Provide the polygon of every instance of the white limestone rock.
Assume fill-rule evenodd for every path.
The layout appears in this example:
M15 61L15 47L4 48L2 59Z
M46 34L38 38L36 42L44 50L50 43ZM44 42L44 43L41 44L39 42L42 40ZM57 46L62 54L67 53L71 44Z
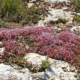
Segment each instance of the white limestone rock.
M36 71L40 70L42 66L41 67L42 61L42 60L46 60L46 56L42 56L36 53L28 53L24 58L27 60L28 64L32 64L32 66L31 70L35 69Z
M73 23L73 21L70 21L66 23L66 26L71 26Z
M71 29L71 31L77 34L80 34L80 26L73 26Z
M54 80L61 80L59 79L64 80L76 80L78 79L73 76L76 75L76 70L75 72L71 72L71 68L73 67L69 67L71 66L66 62L58 60L60 61L57 61L57 60L51 65L50 69L46 69L46 71L45 71L48 76L49 74L49 77L54 78L56 79ZM63 70L64 67L66 70ZM76 69L74 68L73 68L74 70Z
M33 6L33 3L29 3L27 4L29 9L31 7Z
M74 15L71 15L71 12L63 11L63 9L56 9L50 8L52 9L48 12L51 14L47 14L49 15L43 19L45 20L40 20L38 23L38 25L43 26L44 25L45 27L45 23L52 21L55 22L59 20L59 19L66 20L66 22L69 22L73 20Z
M77 13L78 16L80 16L80 13Z
M63 9L51 9L53 10L49 11L51 15L52 14L51 18L52 17L51 21L52 19L55 20L55 18L60 19L58 18L64 19L70 21L73 19L73 15L69 15L71 14L71 12L67 12L62 10Z
M77 26L73 26L71 29L71 31L76 32L74 31L78 31L78 27Z
M17 70L16 70L12 67L9 65L4 65L2 62L0 65L0 80L7 80L9 78L21 80L27 80L31 77L29 77L30 75L29 70L26 68L22 69L21 71Z
M74 12L71 12L71 15L76 15L78 13Z
M32 74L32 80L37 80L35 79L42 80L52 80L50 79L55 78L55 80L61 80L59 79L63 80L61 79L68 80L77 80L77 78L73 77L76 75L77 69L76 71L75 67L72 66L68 63L64 61L52 59L53 58L49 58L49 62L53 65L49 66L49 68L45 69L45 71L44 72L40 72L38 73ZM27 58L27 62L32 64L32 68L37 68L37 69L41 67L41 60L45 60L46 58L46 56L44 56L34 53L28 53L25 57L26 60ZM47 74L47 78L46 76Z
M9 78L9 77L15 79L13 78L17 78L19 80L38 80L36 79L41 80L50 80L54 78L56 79L54 80L64 80L62 79L67 80L77 80L77 77L73 77L76 75L77 69L76 71L75 67L72 66L68 63L64 61L52 59L53 58L49 58L49 62L53 65L49 66L46 70L45 68L45 71L35 73L31 73L28 69L29 68L22 68L22 69L17 66L19 68L16 68L16 65L14 68L9 65L0 64L0 80L5 80ZM46 56L43 56L36 53L29 53L23 58L27 59L27 62L32 64L33 65L30 67L34 68L38 68L36 69L40 68L41 64L41 61L46 59Z

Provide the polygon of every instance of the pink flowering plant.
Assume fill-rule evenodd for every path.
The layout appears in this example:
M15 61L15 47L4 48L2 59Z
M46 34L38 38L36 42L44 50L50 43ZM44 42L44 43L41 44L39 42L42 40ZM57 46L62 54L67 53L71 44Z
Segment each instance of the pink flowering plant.
M56 33L52 27L36 26L30 26L32 27L16 28L12 29L8 29L4 28L5 29L0 28L0 39L3 43L3 45L5 48L5 49L3 54L0 54L0 58L2 59L6 59L8 55L8 57L13 57L13 58L17 55L18 57L18 55L23 57L24 56L29 52L35 52L42 55L46 55L50 57L55 59L62 60L72 63L77 60L79 59L80 55L80 35L74 34L74 33L70 31L71 30L67 28L63 28L60 33ZM15 61L10 60L13 62ZM26 47L27 46L29 47Z

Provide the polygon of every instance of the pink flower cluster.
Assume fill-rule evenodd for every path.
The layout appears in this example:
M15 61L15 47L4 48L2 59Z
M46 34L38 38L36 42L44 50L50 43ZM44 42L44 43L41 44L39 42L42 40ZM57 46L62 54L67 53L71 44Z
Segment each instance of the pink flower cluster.
M24 55L28 52L35 52L42 55L48 55L48 56L53 58L56 59L64 60L68 62L69 62L76 57L80 55L80 35L77 35L73 33L68 29L61 29L63 30L59 33L56 33L53 28L49 27L39 26L33 26L29 27L20 28L10 29L0 29L0 39L3 43L4 48L5 47L4 55L6 56L5 54L9 54L10 51L10 55L19 54ZM20 45L20 41L19 43L18 40L21 35L23 39L22 38L22 43L24 40L25 44L24 45ZM26 48L26 45L30 46L28 47L30 48Z

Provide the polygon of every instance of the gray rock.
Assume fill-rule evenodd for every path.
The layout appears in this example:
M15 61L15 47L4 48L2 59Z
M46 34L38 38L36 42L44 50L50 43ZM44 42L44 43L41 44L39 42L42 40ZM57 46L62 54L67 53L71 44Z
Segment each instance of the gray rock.
M76 32L74 31L78 31L78 27L77 26L73 26L71 29L71 31Z
M77 77L73 77L75 76L77 71L75 71L75 67L72 66L68 63L64 61L52 59L53 58L49 58L49 62L53 64L52 65L45 69L45 71L34 73L30 72L28 68L20 68L18 69L17 67L20 67L16 65L16 67L15 69L9 65L0 64L0 80L7 80L8 78L12 78L14 80L14 78L18 79L19 80L49 80L53 79L58 80L77 80ZM29 53L24 57L27 58L27 62L30 62L31 63L36 65L36 69L40 64L38 64L42 61L40 60L45 60L45 57L47 56L42 56L38 54L34 53ZM33 68L35 67L33 66L35 65L31 66Z
M18 79L19 80L29 80L30 76L29 71L27 68L23 68L21 73L19 70L15 70L14 68L9 65L0 64L0 80L7 80L8 78L12 78L14 80L14 78Z
M49 62L53 64L50 66L48 66L50 67L44 70L46 71L42 72L39 72L32 75L32 80L38 80L36 79L41 80L50 80L55 78L55 80L61 80L59 79L63 80L61 79L68 80L70 79L71 80L76 80L78 79L73 76L77 73L73 70L75 70L75 67L72 67L71 69L71 65L64 61L52 59L53 58L49 58ZM33 68L41 68L38 66L41 66L41 61L42 59L45 60L45 56L40 55L35 53L29 53L25 56L25 60L26 58L28 62L32 64L33 64L32 67Z
M23 77L22 75L22 80L28 80L30 76L29 70L26 68L22 70L24 73Z
M43 77L45 77L44 74L45 76L45 72L40 72L32 74L32 80L47 80Z
M34 70L39 71L40 70L42 66L41 67L42 61L42 60L46 60L46 56L42 56L36 53L28 53L24 58L27 60L28 64L32 64L31 70Z
M46 25L44 24L51 21L55 22L60 20L60 19L64 21L69 22L73 20L74 15L71 15L71 12L62 11L64 10L62 9L56 9L50 8L52 9L48 12L51 14L47 14L49 15L43 19L45 20L40 20L38 23L39 26Z
M71 15L76 15L78 13L74 12L71 12Z
M78 13L76 14L80 16L80 13Z

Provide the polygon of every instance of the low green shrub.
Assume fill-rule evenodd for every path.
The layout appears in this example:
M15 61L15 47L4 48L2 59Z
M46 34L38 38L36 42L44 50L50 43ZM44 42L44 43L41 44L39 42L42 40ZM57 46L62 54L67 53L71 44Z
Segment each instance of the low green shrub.
M80 16L78 15L77 14L74 18L75 21L80 22Z
M71 0L73 1L73 5L76 11L80 9L80 0Z
M1 7L1 9L5 15L7 13L17 12L17 11L20 7L21 5L22 7L22 1L20 0L2 0Z
M15 22L19 22L19 20L21 16L20 17L21 13L19 12L23 12L24 8L23 10L24 6L22 5L24 5L22 0L2 0L0 7L0 12L1 10L0 15L0 16L3 21L13 22L17 21Z
M51 80L55 80L55 78L51 78Z
M44 17L48 12L48 8L45 7L44 3L36 4L35 2L34 5L32 7L28 8L28 3L27 5L28 0L27 1L25 0L2 0L2 2L0 4L0 17L2 21L8 22L12 22L21 23L23 27L25 24L31 25L32 24L36 24L41 18L42 13Z
M49 61L49 57L47 57L46 60L42 60L42 68L45 69L51 66L51 63Z
M8 28L8 24L3 21L1 22L0 23L0 28Z
M80 72L77 72L77 75L79 79L80 80Z

